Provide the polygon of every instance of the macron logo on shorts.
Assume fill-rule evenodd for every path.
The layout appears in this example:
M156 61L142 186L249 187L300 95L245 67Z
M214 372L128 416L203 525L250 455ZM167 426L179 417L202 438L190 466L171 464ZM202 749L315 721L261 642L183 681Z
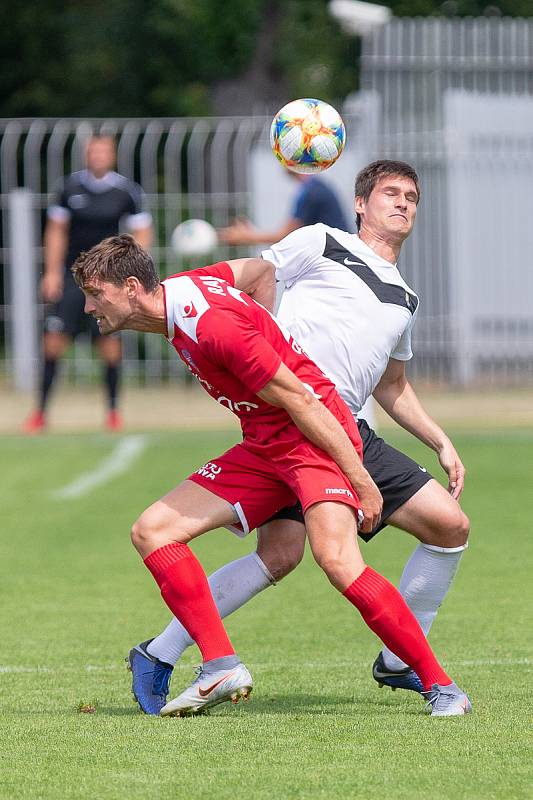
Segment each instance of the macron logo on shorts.
M217 465L213 462L208 462L200 468L196 473L207 479L214 480L221 473L222 468Z
M328 495L344 495L349 497L353 499L353 493L349 490L345 488L326 488L324 492Z

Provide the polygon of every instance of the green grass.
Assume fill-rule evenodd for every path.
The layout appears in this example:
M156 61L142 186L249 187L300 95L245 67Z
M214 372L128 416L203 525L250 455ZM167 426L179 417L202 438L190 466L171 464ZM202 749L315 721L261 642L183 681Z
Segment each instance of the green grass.
M473 523L473 536L455 585L434 626L431 641L447 667L472 696L475 712L468 718L433 720L423 716L421 699L411 693L378 691L368 671L379 645L351 607L337 595L308 555L296 573L227 620L234 644L254 675L256 687L248 706L221 706L208 717L182 720L143 717L132 704L122 659L132 645L157 632L169 618L156 586L129 543L129 527L140 511L208 458L218 455L235 437L229 433L150 435L147 448L129 472L77 500L59 501L50 494L97 464L117 446L115 438L103 436L5 437L0 439L1 570L2 652L0 659L0 798L34 798L110 798L209 798L239 800L280 798L499 799L532 797L531 706L531 469L532 436L522 432L459 435L455 438L469 470L464 506ZM397 582L413 543L407 535L389 529L363 550L369 563ZM243 542L221 530L204 537L193 546L208 571L253 549L253 535ZM199 654L191 647L177 669L172 683L175 691L189 682ZM433 457L408 437L398 434L389 438L434 470ZM95 705L95 714L78 713L82 704Z

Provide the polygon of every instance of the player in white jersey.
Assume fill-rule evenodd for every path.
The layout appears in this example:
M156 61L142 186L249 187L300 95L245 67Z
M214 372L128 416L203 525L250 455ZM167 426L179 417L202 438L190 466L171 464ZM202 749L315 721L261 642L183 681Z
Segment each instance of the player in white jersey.
M368 165L357 177L355 205L359 234L352 234L320 224L298 229L263 253L264 260L276 266L276 278L285 284L278 317L321 369L330 377L356 417L370 394L395 421L435 451L449 479L447 491L421 466L380 439L362 419L358 423L364 447L363 463L383 495L382 522L369 535L359 534L367 541L387 524L411 533L420 541L404 568L399 589L427 635L451 584L467 542L470 523L457 503L464 485L464 467L449 438L425 412L405 376L405 363L412 357L411 333L418 309L418 298L403 280L396 266L402 243L412 230L420 195L418 178L413 168L403 162L381 161ZM210 577L211 590L222 617L230 614L262 590L275 583L297 566L304 552L305 530L300 507L284 509L258 529L258 551L222 567ZM136 698L147 713L157 713L165 701L172 668L192 639L175 619L161 635L134 648L129 659L135 663L133 688ZM373 664L373 676L380 685L422 691L417 675L385 647Z

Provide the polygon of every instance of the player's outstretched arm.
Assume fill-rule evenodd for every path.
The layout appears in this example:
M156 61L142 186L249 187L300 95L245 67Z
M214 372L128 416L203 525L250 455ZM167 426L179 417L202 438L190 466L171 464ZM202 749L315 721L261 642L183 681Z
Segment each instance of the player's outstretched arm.
M236 288L247 293L256 301L272 312L274 308L276 295L275 268L271 262L260 258L244 258L227 261L234 275Z
M285 365L281 364L275 375L257 394L266 402L284 408L304 435L314 444L321 448L333 459L348 478L359 498L364 515L364 521L360 528L365 532L369 532L379 524L382 508L382 497L372 479L362 464L352 443L342 426L326 407L317 399Z
M302 226L302 221L294 217L290 217L286 222L282 224L279 228L268 231L255 228L249 220L245 219L238 219L229 227L218 230L218 236L220 241L225 244L234 246L241 245L259 245L276 243L293 231Z
M391 418L437 453L441 465L447 474L449 483L448 488L454 498L458 500L464 488L465 468L451 441L441 428L425 411L405 375L405 362L391 358L382 378L374 391L373 396Z

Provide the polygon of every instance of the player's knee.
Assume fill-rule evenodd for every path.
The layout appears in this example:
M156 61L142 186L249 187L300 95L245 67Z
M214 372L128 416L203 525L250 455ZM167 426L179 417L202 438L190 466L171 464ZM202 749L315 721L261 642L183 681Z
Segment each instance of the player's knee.
M170 543L181 539L181 538L178 524L170 531L162 518L154 509L149 508L141 514L132 527L131 534L131 539L134 546L143 557L147 554L158 548Z
M315 560L318 565L327 575L331 582L336 583L339 576L345 572L345 558L342 549L330 545L317 547L313 548L313 555Z
M131 541L136 550L142 553L146 550L150 540L150 526L144 521L144 515L141 515L134 523L131 530Z
M303 555L303 550L292 549L294 550L287 552L277 552L274 558L266 559L265 563L269 571L275 580L278 582L296 568L302 559Z
M457 504L455 507L449 509L439 518L439 522L436 528L435 533L438 541L436 542L439 546L452 548L461 546L467 543L470 530L470 520Z
M276 582L278 582L296 568L301 561L304 553L304 542L292 542L289 540L285 548L262 546L260 543L257 549L257 554L265 565Z

